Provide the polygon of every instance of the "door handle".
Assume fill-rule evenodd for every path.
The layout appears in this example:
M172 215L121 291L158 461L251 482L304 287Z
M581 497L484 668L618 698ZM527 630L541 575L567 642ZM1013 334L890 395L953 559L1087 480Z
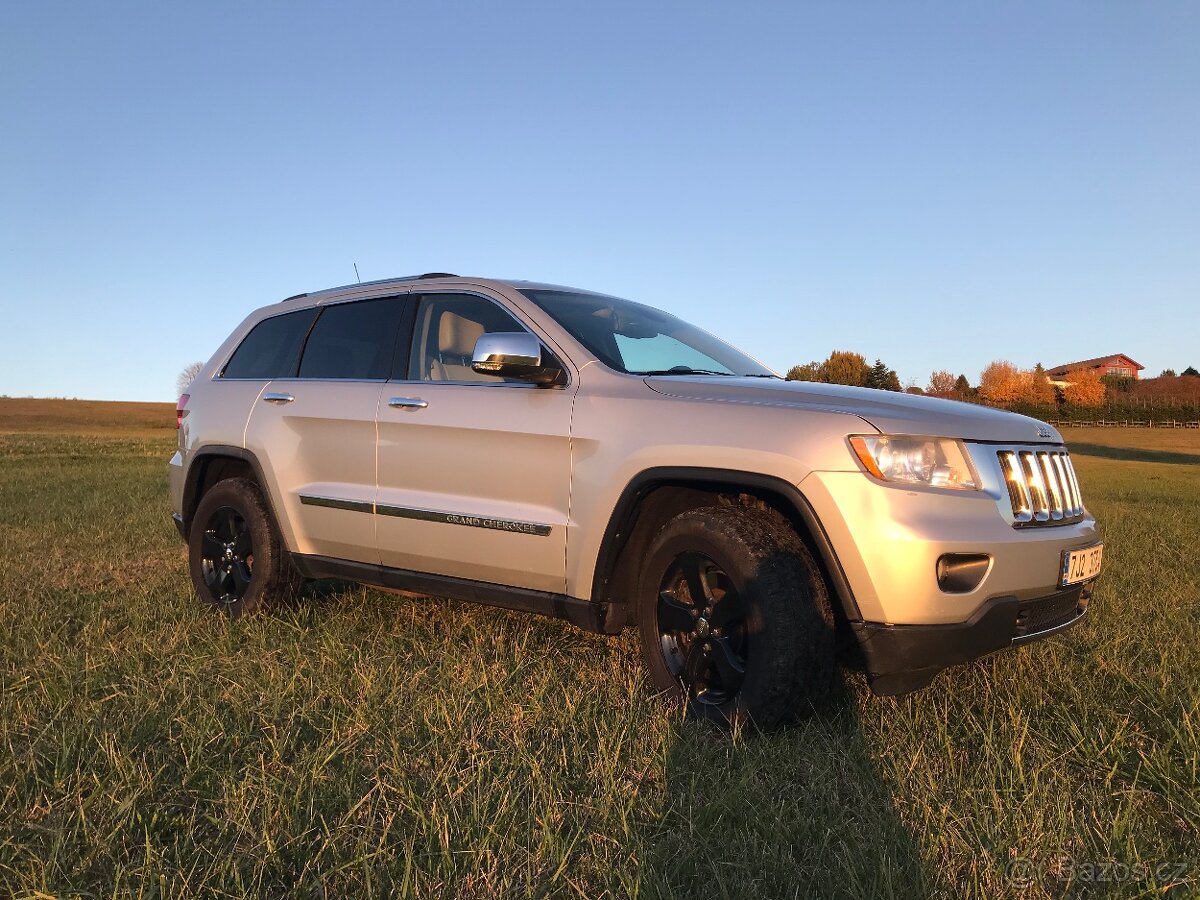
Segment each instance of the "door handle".
M420 398L400 397L394 397L388 400L389 407L404 409L422 409L427 408L428 403Z
M279 404L294 402L295 398L291 393L268 392L262 395L262 401Z

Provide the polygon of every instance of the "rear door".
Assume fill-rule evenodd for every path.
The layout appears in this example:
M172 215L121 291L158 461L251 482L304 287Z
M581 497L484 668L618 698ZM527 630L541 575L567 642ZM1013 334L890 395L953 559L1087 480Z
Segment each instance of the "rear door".
M324 304L309 331L294 376L273 380L258 399L247 428L246 447L257 456L276 494L274 498L280 516L290 522L295 550L301 553L368 563L378 563L373 505L376 488L376 418L379 399L392 365L405 300L401 295Z
M565 592L565 555L571 472L570 426L575 379L566 388L544 388L471 371L474 343L483 333L531 330L488 293L458 291L425 293L414 299L412 340L395 378L387 383L379 404L379 488L376 501L376 522L381 560L384 566L559 593Z

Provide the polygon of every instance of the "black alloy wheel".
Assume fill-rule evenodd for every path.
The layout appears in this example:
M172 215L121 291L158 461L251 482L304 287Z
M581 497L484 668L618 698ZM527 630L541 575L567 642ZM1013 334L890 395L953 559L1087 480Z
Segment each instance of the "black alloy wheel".
M708 556L694 550L679 554L668 569L660 587L657 605L657 623L664 659L672 675L679 680L687 697L695 703L723 706L736 697L745 678L748 649L745 606L737 588L728 574Z
M250 586L253 573L253 540L248 522L238 511L228 506L221 506L213 512L205 525L200 554L202 577L213 599L222 604L229 605L242 600Z
M235 477L218 482L206 491L197 505L188 535L189 570L196 593L203 602L231 617L236 617L266 611L291 603L298 596L301 580L287 552L266 499L256 482L247 478Z

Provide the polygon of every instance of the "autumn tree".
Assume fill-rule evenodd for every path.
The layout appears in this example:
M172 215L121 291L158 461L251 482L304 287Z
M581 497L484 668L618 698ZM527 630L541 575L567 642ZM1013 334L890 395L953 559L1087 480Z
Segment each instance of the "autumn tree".
M1079 369L1067 373L1064 379L1068 385L1063 389L1064 399L1071 405L1082 407L1099 407L1104 403L1106 391L1098 371L1094 369Z
M1008 405L1021 399L1023 380L1021 371L1009 361L999 360L991 363L981 373L979 389L979 395L989 405Z
M1051 405L1055 403L1056 397L1054 387L1039 364L1033 371L1021 373L1021 385L1019 398L1020 402L1038 405Z
M821 373L821 364L815 361L805 364L793 366L786 374L786 380L793 381L818 382L822 380Z
M951 398L955 396L957 388L955 377L951 372L944 370L932 372L926 390L927 394L945 398Z

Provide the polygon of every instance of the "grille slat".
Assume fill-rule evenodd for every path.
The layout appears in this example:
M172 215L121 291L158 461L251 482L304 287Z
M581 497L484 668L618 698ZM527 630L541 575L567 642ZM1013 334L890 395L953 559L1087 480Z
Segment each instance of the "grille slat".
M1030 492L1033 508L1033 518L1035 522L1048 522L1050 518L1045 484L1041 474L1040 466L1037 464L1035 454L1031 451L1021 451L1019 455Z
M1013 513L1018 523L1025 523L1032 520L1032 507L1028 489L1017 460L1015 452L1011 451L999 451L998 456L1008 489Z
M1056 471L1059 482L1062 487L1064 499L1064 514L1068 517L1078 515L1079 505L1068 477L1067 477L1062 455L1058 453L1052 453L1050 457Z
M1062 489L1055 470L1051 462L1049 453L1043 451L1036 454L1042 476L1047 487L1047 496L1050 518L1057 521L1064 517L1064 505Z
M1080 488L1076 474L1072 464L1068 456L1064 453L1063 461L1075 495L1078 511L1077 515L1082 515L1085 511Z
M1077 478L1069 454L1065 451L1015 448L998 450L997 457L1008 491L1016 526L1065 524L1080 519L1085 512Z

